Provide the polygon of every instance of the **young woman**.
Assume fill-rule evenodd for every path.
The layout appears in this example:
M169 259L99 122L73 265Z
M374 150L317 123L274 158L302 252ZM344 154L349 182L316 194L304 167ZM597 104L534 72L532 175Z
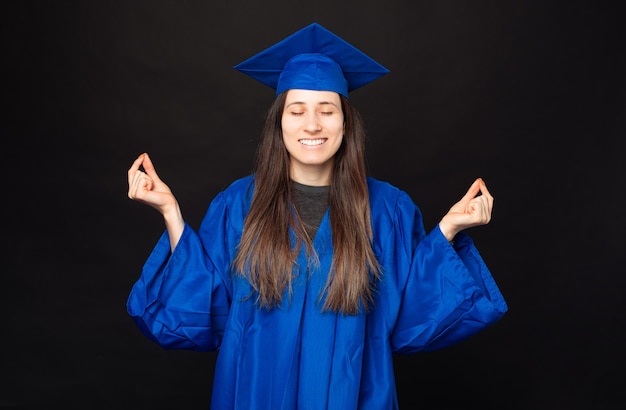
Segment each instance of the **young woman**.
M277 97L269 110L260 141L253 175L237 180L212 201L198 232L186 224L174 195L158 175L147 153L139 156L128 171L129 197L153 207L163 214L166 230L150 255L128 299L128 311L145 335L167 349L218 350L211 407L218 409L397 409L392 354L440 349L463 340L499 320L508 308L491 274L464 229L490 222L493 200L483 181L479 178L427 236L419 210L404 191L366 175L364 147L365 135L362 119L349 102L348 92L384 74L386 69L317 24L312 24L236 67L276 89ZM275 74L267 77L273 65Z

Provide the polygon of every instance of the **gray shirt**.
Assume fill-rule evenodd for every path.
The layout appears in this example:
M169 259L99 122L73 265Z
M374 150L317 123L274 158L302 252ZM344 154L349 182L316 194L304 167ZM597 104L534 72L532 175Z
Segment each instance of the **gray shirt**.
M305 229L311 238L314 238L317 230L323 218L328 207L329 186L313 186L305 185L292 181L292 187L293 199L298 212L305 225Z

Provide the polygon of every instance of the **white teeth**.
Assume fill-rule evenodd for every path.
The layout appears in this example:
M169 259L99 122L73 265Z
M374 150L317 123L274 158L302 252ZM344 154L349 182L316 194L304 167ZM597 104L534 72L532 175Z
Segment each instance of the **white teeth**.
M298 141L304 145L312 146L319 145L323 144L325 141L324 139L303 139Z

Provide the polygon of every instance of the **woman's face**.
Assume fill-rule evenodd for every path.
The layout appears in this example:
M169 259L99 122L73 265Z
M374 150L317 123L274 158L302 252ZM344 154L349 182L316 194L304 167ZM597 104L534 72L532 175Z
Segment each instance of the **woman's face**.
M342 142L344 131L344 119L339 94L327 91L317 91L293 89L288 91L282 116L282 124L283 140L290 157L290 164L291 178L298 182L309 185L329 185L333 166L333 159Z

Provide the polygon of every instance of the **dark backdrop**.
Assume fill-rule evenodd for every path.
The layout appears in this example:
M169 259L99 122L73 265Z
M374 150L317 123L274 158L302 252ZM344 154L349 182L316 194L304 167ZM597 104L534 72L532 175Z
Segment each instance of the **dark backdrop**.
M496 199L492 224L469 231L487 262L511 308L500 323L457 346L436 352L396 358L399 395L402 408L443 409L614 409L624 404L624 308L625 102L624 14L618 11L617 2L575 1L312 1L228 1L27 1L2 3L3 61L2 179L3 203L1 277L0 407L105 409L208 408L215 354L164 350L143 338L125 311L126 297L164 226L156 211L127 199L126 171L139 153L149 151L162 178L174 189L188 222L197 227L210 200L233 179L249 173L263 115L273 98L273 91L231 68L236 64L315 20L390 68L391 73L350 96L365 118L369 132L368 159L371 174L407 190L422 209L428 231L478 176L483 177Z

